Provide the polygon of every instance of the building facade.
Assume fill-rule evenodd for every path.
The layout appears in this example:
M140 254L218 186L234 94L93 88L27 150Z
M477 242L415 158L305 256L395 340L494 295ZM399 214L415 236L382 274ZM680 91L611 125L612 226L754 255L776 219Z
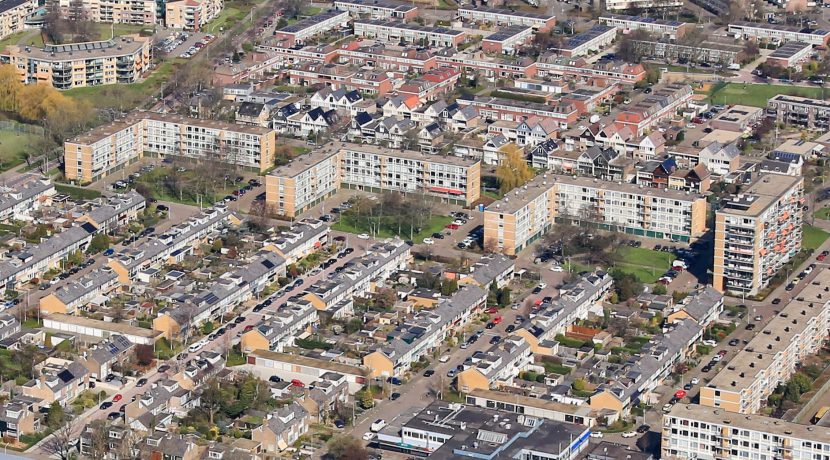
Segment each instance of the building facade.
M830 102L814 99L795 96L781 95L777 95L768 100L766 115L774 119L778 122L801 127L813 130L827 130L830 126Z
M24 30L25 26L25 21L28 16L35 12L38 6L38 0L5 0L0 3L0 39L4 38L17 32Z
M798 253L801 247L804 198L803 181L801 177L768 174L762 177L743 192L724 201L715 216L715 237L713 285L718 291L755 295L765 287L782 266Z

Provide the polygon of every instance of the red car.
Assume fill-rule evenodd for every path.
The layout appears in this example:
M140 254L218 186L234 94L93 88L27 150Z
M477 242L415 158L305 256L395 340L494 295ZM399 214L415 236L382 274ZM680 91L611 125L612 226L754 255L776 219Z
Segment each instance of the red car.
M491 307L486 310L487 315L488 314L494 314L498 313L498 309L495 307Z
M254 327L253 325L249 325L244 328L245 333L246 332L251 331Z
M501 323L503 321L503 317L501 316L497 316L493 318L493 323L497 325Z
M113 402L118 402L123 398L121 394L116 394L113 398Z
M824 254L820 254L816 259L818 261L824 261L826 257Z
M293 386L302 388L306 386L305 385L303 382L298 379L294 379L290 382Z
M460 228L460 226L456 224L451 224L453 223L449 224L444 228L446 228L450 230L456 230Z

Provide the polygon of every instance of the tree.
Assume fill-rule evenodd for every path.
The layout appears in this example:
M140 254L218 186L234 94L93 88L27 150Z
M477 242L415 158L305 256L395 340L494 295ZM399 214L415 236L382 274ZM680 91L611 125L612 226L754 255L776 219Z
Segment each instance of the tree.
M368 409L374 407L375 402L373 393L372 389L367 387L361 395L360 403L363 408Z
M328 456L336 460L367 460L369 456L362 442L356 438L344 434L336 436L329 441L327 445L328 451Z
M58 401L54 401L50 406L47 415L47 425L49 428L54 430L58 428L64 423L66 414L63 408Z
M667 293L667 289L665 285L661 284L656 284L653 289L653 293L656 295L664 295Z
M49 457L54 456L61 460L70 460L73 456L74 447L76 442L76 438L73 433L74 419L68 418L65 423L52 432L41 444L41 450L47 453Z
M505 157L497 168L496 174L499 184L500 190L505 193L524 184L533 178L533 172L527 163L524 157L521 148L514 144L509 144L502 148Z
M93 237L88 246L86 250L87 254L96 254L102 252L110 247L110 242L109 238L106 234L102 233L98 233Z
M214 325L212 321L206 321L202 326L202 334L207 335L214 331Z
M364 323L362 319L358 318L351 318L347 323L345 329L348 334L352 334L357 332L361 330Z
M109 452L108 435L108 430L109 428L106 422L102 420L97 420L90 423L86 429L86 437L88 441L87 456L94 460L104 460Z
M135 358L137 362L140 366L146 366L151 365L155 358L153 347L152 345L139 344L135 346L134 351Z
M511 290L507 287L503 287L505 288L500 289L498 293L497 300L499 306L504 307L510 304L510 296Z
M616 291L621 301L628 300L637 296L642 292L642 285L633 274L623 272L617 269L611 271L611 275L615 282Z

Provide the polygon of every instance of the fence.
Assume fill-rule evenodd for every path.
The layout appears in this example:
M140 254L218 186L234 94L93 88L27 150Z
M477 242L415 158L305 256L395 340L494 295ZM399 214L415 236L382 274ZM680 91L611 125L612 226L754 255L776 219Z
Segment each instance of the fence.
M30 134L37 135L41 136L44 135L44 128L39 126L32 125L19 123L14 121L6 120L2 120L0 123L0 130L5 131L11 131Z

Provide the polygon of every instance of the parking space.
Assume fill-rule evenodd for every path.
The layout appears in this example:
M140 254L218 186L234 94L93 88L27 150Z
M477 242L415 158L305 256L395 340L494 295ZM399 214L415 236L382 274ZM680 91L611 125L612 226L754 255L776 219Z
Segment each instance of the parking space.
M196 32L185 32L175 31L173 32L163 32L156 35L156 44L154 47L157 53L166 55L170 57L189 58L196 54L208 44L215 39L214 35Z

